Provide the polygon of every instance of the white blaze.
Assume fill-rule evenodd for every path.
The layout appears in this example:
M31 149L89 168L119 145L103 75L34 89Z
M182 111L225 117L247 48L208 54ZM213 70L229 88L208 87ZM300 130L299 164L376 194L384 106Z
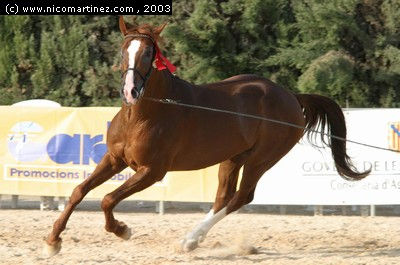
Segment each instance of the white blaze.
M134 102L134 99L132 98L131 91L133 89L134 83L134 72L131 70L129 70L126 75L125 80L124 89L124 93L126 100L130 103ZM136 54L138 51L141 44L141 42L137 40L132 40L127 50L128 54L129 61L128 63L128 67L133 69L135 66L135 62Z

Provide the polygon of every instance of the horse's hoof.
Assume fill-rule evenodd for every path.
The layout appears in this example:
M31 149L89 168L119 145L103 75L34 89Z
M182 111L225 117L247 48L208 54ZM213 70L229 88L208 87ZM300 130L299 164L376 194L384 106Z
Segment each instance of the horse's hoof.
M61 249L61 239L55 243L51 245L46 242L45 243L43 250L43 254L44 256L49 258L59 253Z
M198 241L193 239L185 239L181 241L181 248L183 252L189 252L197 248L198 246Z
M119 234L119 237L125 240L129 240L132 234L132 232L131 228L127 227L126 227L124 231L120 236Z
M200 235L198 241L200 243L201 243L205 240L206 236L207 235L202 234L204 235Z

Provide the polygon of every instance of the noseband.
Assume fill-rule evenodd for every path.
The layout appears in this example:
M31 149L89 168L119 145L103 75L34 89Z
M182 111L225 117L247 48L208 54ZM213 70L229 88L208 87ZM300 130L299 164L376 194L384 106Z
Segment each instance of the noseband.
M150 36L145 34L129 34L124 36L125 40L126 39L130 37L135 38L145 38L150 39L153 45L153 51L151 63L150 67L146 74L144 76L136 69L136 65L134 68L127 68L122 75L123 76L130 70L134 71L133 72L133 73L137 73L142 80L142 85L137 88L133 83L133 91L137 97L138 99L144 92L144 90L145 84L152 72L153 67L152 67L155 56L155 43L154 39ZM121 98L123 98L123 87L120 92Z

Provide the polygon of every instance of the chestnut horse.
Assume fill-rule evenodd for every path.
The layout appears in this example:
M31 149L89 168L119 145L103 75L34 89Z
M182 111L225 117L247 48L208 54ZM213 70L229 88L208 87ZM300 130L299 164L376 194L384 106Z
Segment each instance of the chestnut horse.
M291 150L307 130L302 129L327 128L331 134L346 139L346 129L344 116L340 107L333 101L324 96L305 94L295 94L264 78L253 75L238 75L216 83L201 85L194 85L178 78L172 74L173 68L161 54L157 45L159 36L165 25L154 27L147 25L134 26L126 24L121 16L119 26L124 38L122 45L122 61L121 66L124 84L121 90L123 101L122 107L112 121L107 134L107 142L108 150L90 177L75 188L65 209L55 223L45 242L49 255L57 254L61 247L60 233L65 229L68 219L76 206L88 192L127 167L131 167L136 173L118 188L104 197L101 204L105 217L105 229L124 239L129 239L131 232L127 225L113 217L113 209L120 201L162 180L167 171L196 170L220 163L218 176L219 184L214 205L203 221L182 240L182 249L186 251L194 249L203 240L212 226L227 215L252 201L257 183L261 176ZM330 137L326 144L331 147L333 157L338 173L343 177L350 180L358 180L368 175L370 171L360 172L356 170L346 152L346 142ZM157 102L153 100L166 98L189 104L250 114L294 124L298 128L224 113L218 113ZM237 190L238 175L241 167L244 167L241 181ZM153 70L153 63L159 66Z

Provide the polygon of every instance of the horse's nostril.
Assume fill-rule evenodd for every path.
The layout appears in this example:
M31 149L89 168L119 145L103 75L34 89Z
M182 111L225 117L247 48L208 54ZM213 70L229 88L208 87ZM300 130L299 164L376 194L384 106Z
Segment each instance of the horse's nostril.
M138 98L139 97L139 93L136 87L133 87L132 91L131 89L131 94L133 98Z

